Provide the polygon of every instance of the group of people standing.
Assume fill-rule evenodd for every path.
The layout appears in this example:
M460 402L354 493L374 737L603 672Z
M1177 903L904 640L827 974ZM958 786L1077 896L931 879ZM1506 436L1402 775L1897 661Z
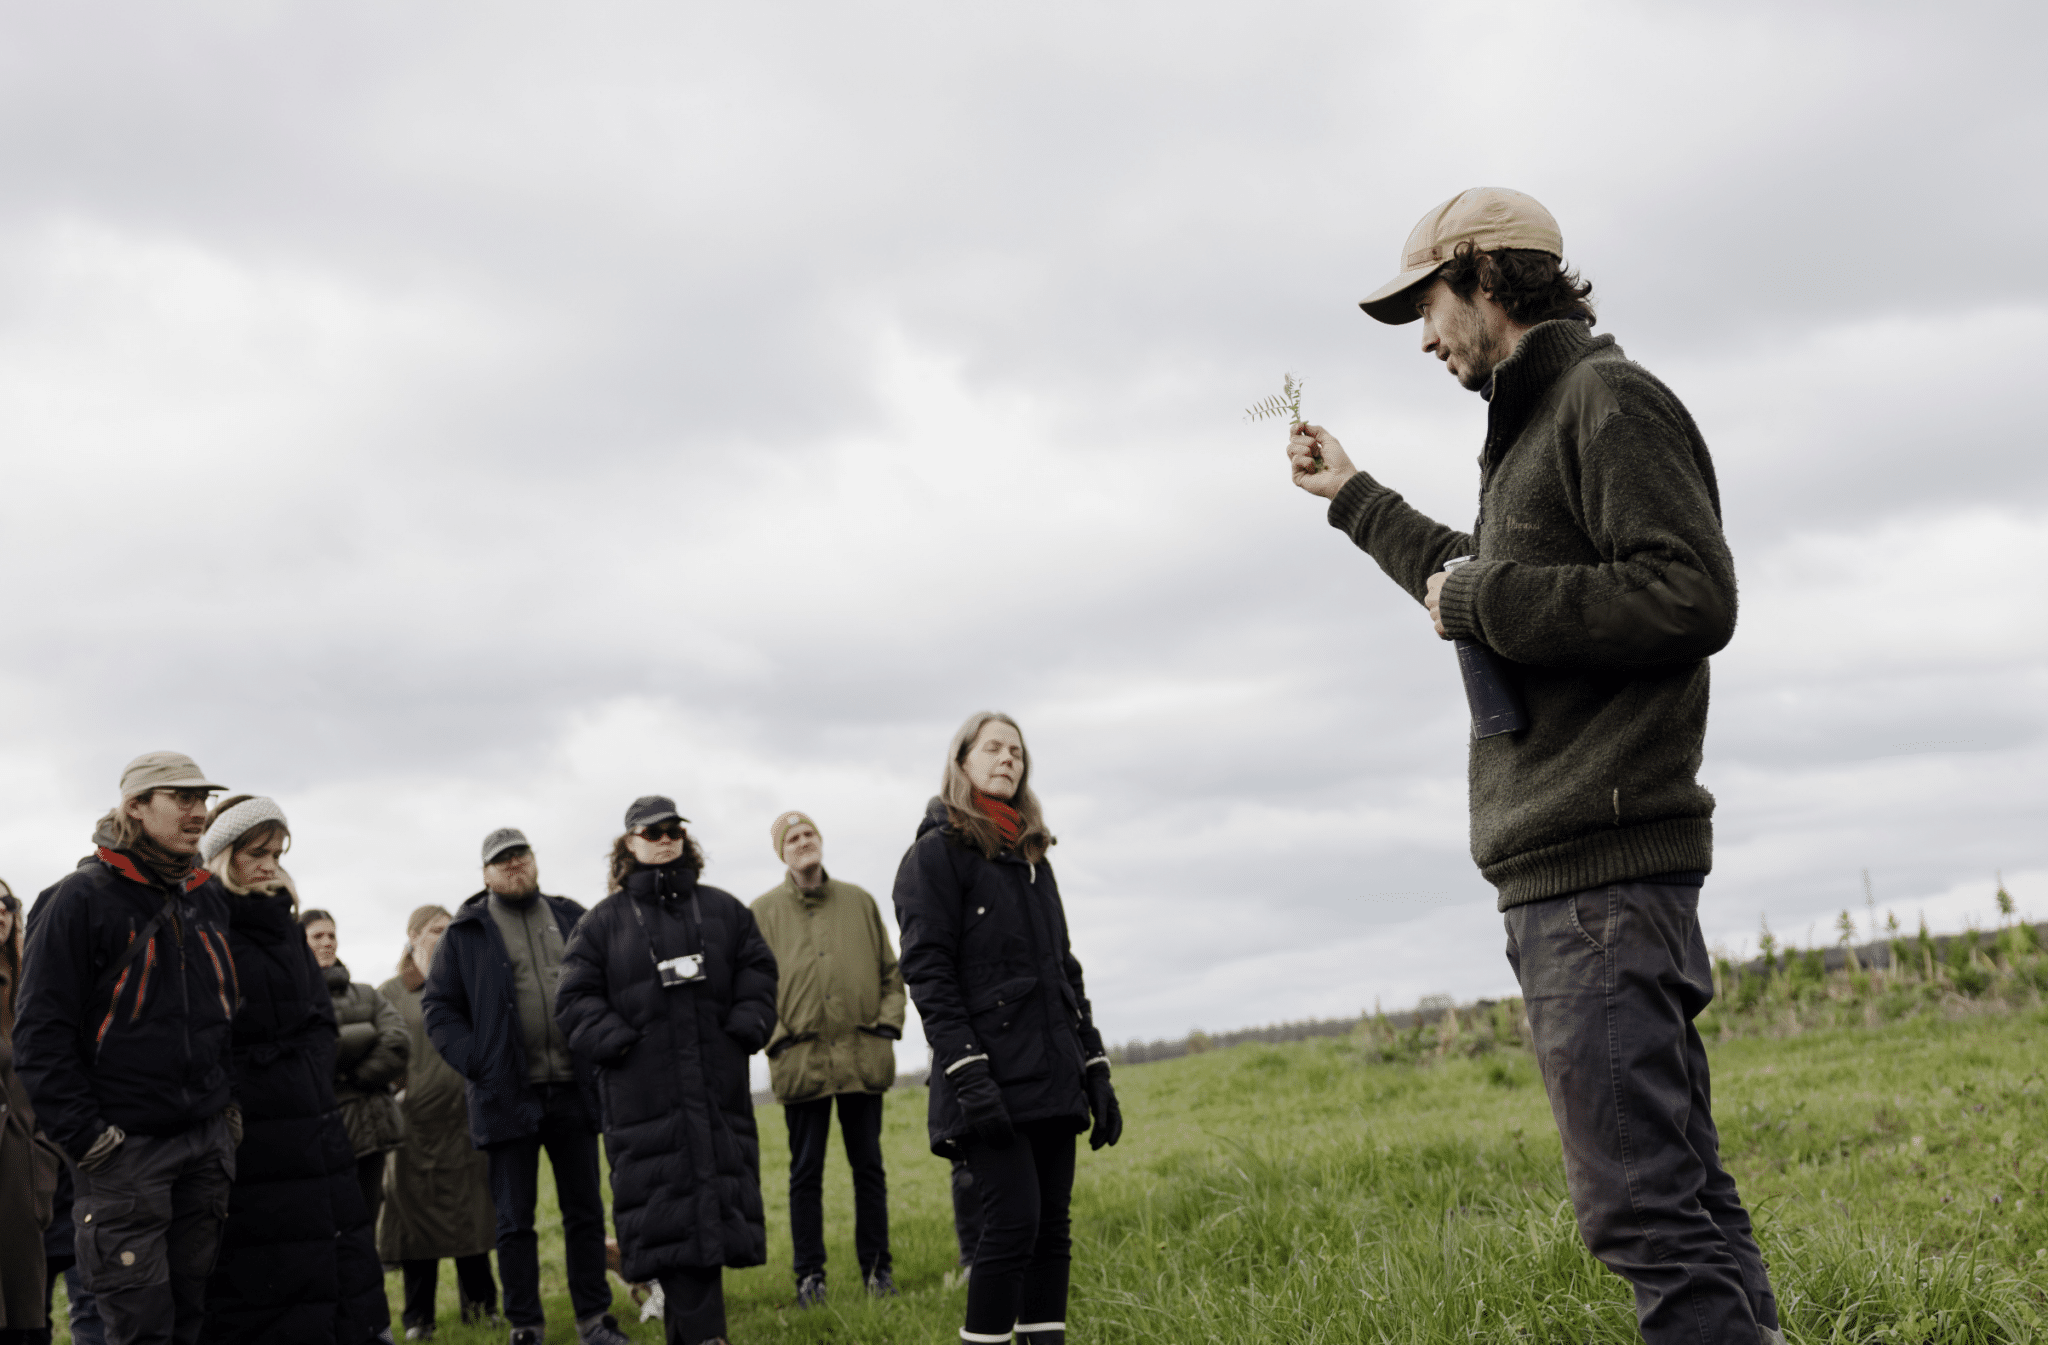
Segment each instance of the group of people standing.
M770 829L786 878L750 905L701 881L706 856L669 797L636 798L609 855L606 897L590 908L541 891L534 848L516 828L494 830L481 848L483 888L456 907L414 910L396 976L374 989L349 975L331 913L303 908L283 863L291 827L275 800L223 792L185 755L153 752L131 762L88 857L25 912L10 892L0 898L0 1343L46 1339L55 1276L66 1275L76 1341L362 1342L392 1339L382 1268L403 1268L405 1338L432 1339L440 1260L453 1258L463 1320L504 1320L512 1345L539 1345L545 1328L535 1216L542 1151L555 1180L568 1288L581 1345L622 1345L612 1306L597 1140L608 1153L620 1273L657 1286L668 1341L724 1342L723 1269L764 1263L766 1234L748 1057L764 1049L789 1133L791 1227L798 1306L826 1300L822 1175L834 1109L856 1185L855 1253L866 1293L894 1294L880 1130L908 997L918 1004L931 1046L930 1147L951 1160L969 1284L963 1341L1063 1341L1076 1135L1115 1144L1122 1122L1056 886L1020 729L1006 716L982 712L963 724L895 884L900 963L873 897L825 871L821 830L805 813L783 813Z

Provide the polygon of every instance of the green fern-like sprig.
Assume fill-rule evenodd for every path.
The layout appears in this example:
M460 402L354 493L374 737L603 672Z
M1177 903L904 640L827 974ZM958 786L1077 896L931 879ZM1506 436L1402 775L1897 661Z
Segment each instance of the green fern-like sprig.
M1246 410L1246 420L1254 421L1284 416L1295 426L1305 424L1299 411L1303 384L1289 373L1283 376L1283 385L1280 393L1269 396ZM1319 448L1312 455L1319 473L1325 466Z
M1295 425L1302 423L1299 412L1302 384L1291 373L1284 375L1281 393L1267 397L1246 410L1246 419L1254 421L1286 415Z

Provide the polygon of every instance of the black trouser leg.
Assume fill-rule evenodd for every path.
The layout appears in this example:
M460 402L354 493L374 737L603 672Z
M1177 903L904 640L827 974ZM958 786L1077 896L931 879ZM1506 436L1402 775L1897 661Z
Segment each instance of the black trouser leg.
M1520 981L1546 1088L1563 1143L1567 1180L1582 1236L1593 1255L1633 1285L1641 1331L1649 1345L1745 1345L1759 1339L1759 1326L1775 1326L1775 1300L1745 1212L1717 1153L1706 1056L1692 1021L1712 999L1711 970L1697 919L1698 889L1631 881L1515 907L1505 914L1509 959Z
M824 1271L826 1263L822 1211L822 1185L833 1100L829 1097L784 1106L790 1157L789 1200L794 1275L799 1284L806 1276Z
M497 1287L488 1253L479 1253L454 1259L461 1304L465 1319L487 1316L497 1311Z
M404 1327L432 1327L436 1318L436 1299L438 1284L439 1259L409 1259L401 1262L404 1294L401 1318Z
M515 1328L545 1325L545 1318L540 1298L537 1244L534 1226L540 1144L537 1135L487 1146L489 1178L496 1215L496 1237L507 1324Z
M566 1276L575 1317L580 1322L609 1308L613 1300L608 1279L604 1214L596 1127L586 1113L575 1085L551 1087L548 1110L543 1120L540 1139L546 1149L554 1173L563 1232Z
M658 1277L665 1303L664 1316L665 1340L670 1345L698 1345L723 1338L727 1324L722 1288L722 1268L712 1267L707 1269L689 1268Z
M960 1265L967 1266L972 1264L981 1236L982 1222L979 1196L971 1169L964 1159L951 1159L951 1190Z
M880 1143L884 1100L880 1094L840 1094L836 1103L844 1148L851 1169L855 1203L855 1246L863 1281L878 1272L889 1272L893 1269L889 1245L887 1181Z
M982 1198L983 1232L973 1260L963 1340L1008 1341L1013 1328L1028 1328L1040 1335L1063 1331L1071 1253L1069 1209L1075 1166L1075 1135L1068 1122L1052 1121L1019 1125L1014 1143L996 1150L971 1139L965 1142L966 1159Z
M375 1240L383 1189L383 1180L387 1154L380 1152L360 1157L356 1161L356 1172L358 1184L361 1190L371 1236Z

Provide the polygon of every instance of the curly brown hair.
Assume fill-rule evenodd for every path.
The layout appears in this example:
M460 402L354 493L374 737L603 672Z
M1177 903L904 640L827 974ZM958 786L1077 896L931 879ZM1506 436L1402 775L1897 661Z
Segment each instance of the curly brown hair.
M613 843L608 859L608 893L622 890L628 877L643 866L632 854L626 843L631 831L620 833ZM705 852L686 828L684 834L684 856L700 874L706 866Z
M1504 249L1481 253L1469 240L1460 243L1439 273L1459 297L1469 301L1476 291L1483 290L1504 309L1511 320L1525 326L1556 319L1579 320L1591 327L1597 319L1590 297L1593 287L1553 254L1533 249Z

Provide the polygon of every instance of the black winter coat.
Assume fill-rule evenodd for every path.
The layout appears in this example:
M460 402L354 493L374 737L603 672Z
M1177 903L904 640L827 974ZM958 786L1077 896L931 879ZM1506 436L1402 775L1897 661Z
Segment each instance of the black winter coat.
M204 1341L323 1345L357 1345L388 1324L383 1278L333 1087L336 1026L326 983L292 913L289 894L229 896L230 938L242 979L243 999L233 1023L233 1058L244 1128L219 1257L207 1289Z
M777 964L748 907L722 890L696 884L696 870L680 864L632 873L625 887L594 907L567 948L556 1004L557 1020L579 1061L597 1061L616 1222L627 1280L644 1281L685 1268L757 1266L766 1260L765 1221L759 1183L759 1152L747 1058L765 1045L775 1024ZM704 954L703 981L664 989L654 963L698 951Z
M198 869L174 898L177 921L166 920L106 993L96 994L96 983L137 933L161 911L168 891L128 854L101 846L71 874L41 894L31 911L14 1038L17 1072L28 1089L42 1130L76 1159L87 1151L109 1123L141 1135L174 1136L219 1114L231 1101L230 1026L239 994L228 936L226 894L210 873Z
M445 1061L467 1080L471 1140L477 1148L537 1134L544 1107L540 1093L528 1083L528 1063L516 999L514 975L502 935L488 909L489 892L478 892L461 905L437 949L422 997L422 1013L429 1038ZM553 914L566 946L586 910L571 899L541 894ZM575 1073L593 1132L598 1128L599 1111L594 1070L586 1060L575 1059Z
M1064 911L1050 863L1031 864L1011 851L990 860L949 826L943 802L934 797L895 879L894 899L902 942L901 967L930 1047L929 1134L932 1150L944 1157L958 1154L955 1142L969 1128L947 1073L952 1067L985 1056L1012 1121L1068 1120L1078 1132L1088 1125L1089 1107L1082 1082L1087 1063L1105 1055L1085 991L1082 968L1071 952Z

